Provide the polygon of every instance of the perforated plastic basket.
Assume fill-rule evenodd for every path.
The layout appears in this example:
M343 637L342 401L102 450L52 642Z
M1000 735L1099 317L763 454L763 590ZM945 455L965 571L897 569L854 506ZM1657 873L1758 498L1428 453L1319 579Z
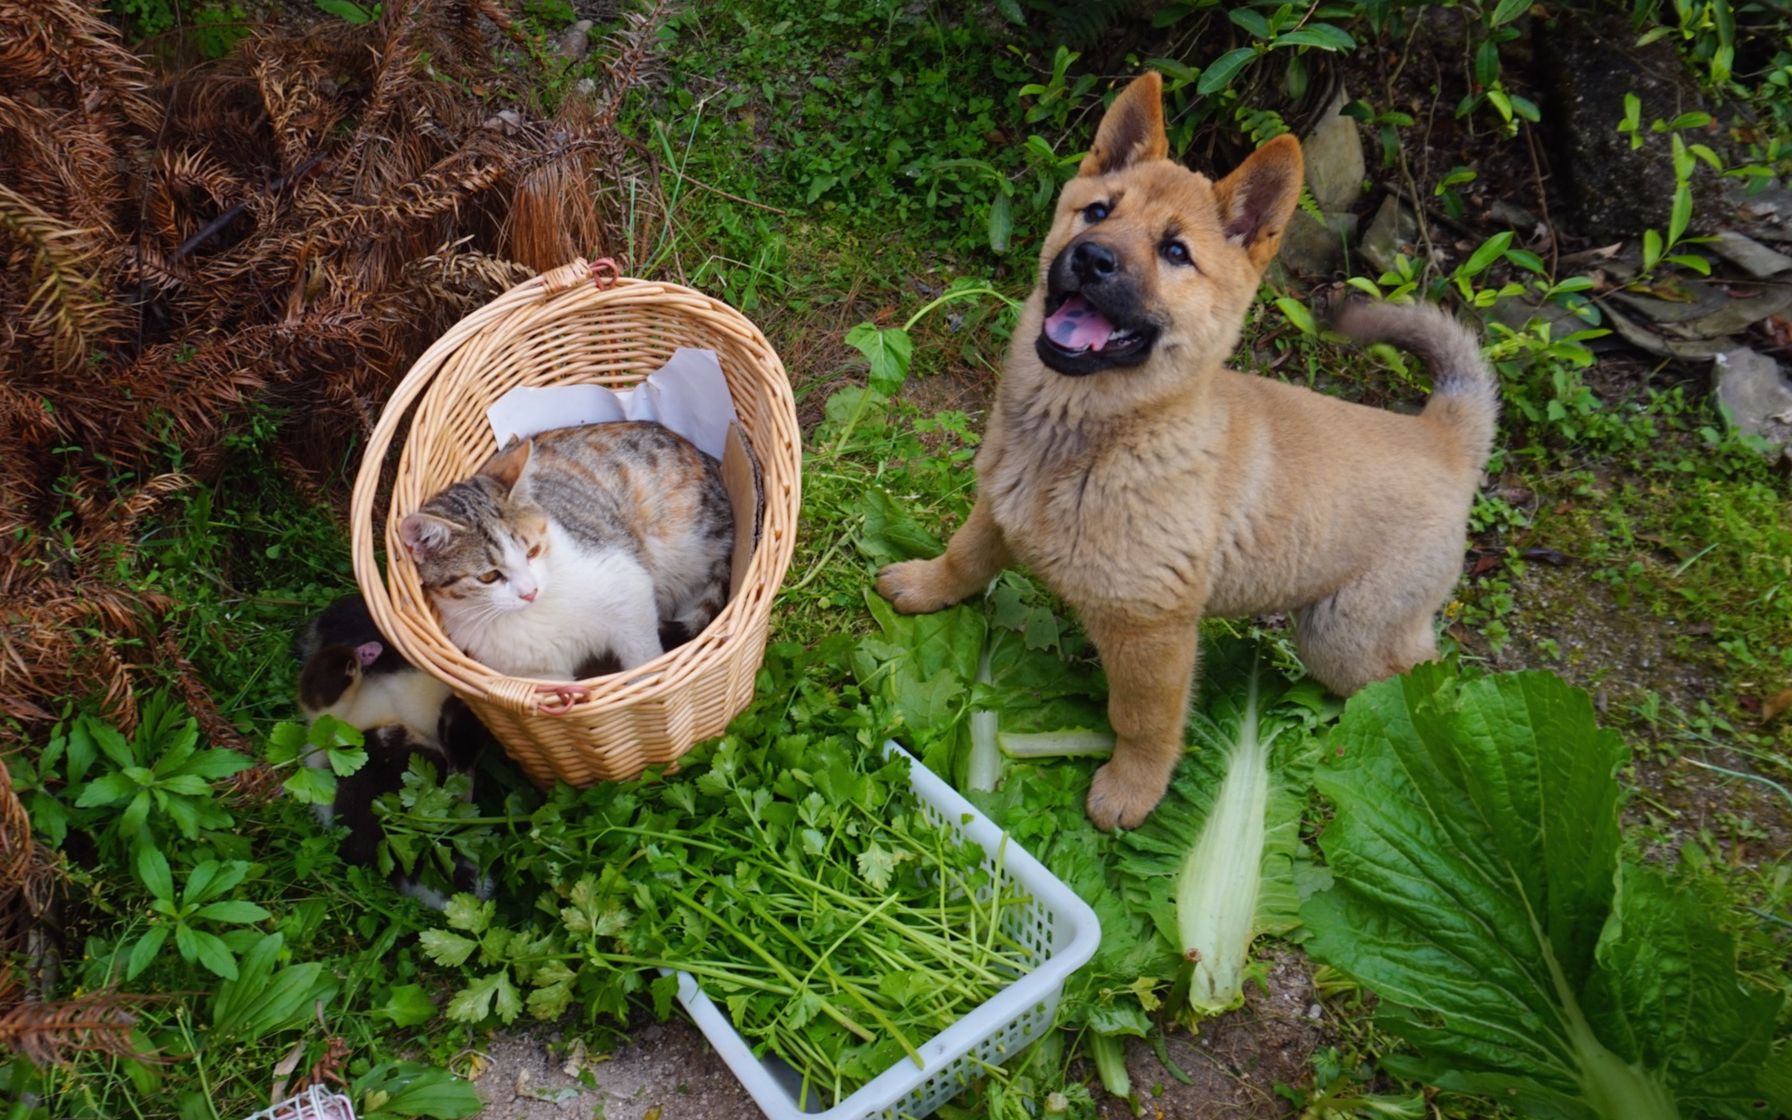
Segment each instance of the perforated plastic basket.
M940 778L890 741L884 750L910 759L912 788L929 816L952 827L985 849L984 866L995 874L1000 850L1000 875L1032 898L1003 919L1006 933L1027 950L1029 970L954 1025L918 1046L924 1068L905 1058L829 1109L797 1107L800 1078L790 1067L774 1058L757 1059L721 1009L702 992L691 975L679 973L679 1000L769 1120L818 1116L830 1120L920 1120L961 1092L989 1066L1002 1064L1050 1028L1066 979L1093 956L1101 938L1097 916L1087 904Z
M320 1085L313 1085L305 1091L281 1101L266 1109L251 1116L245 1120L357 1120L351 1100L345 1095L331 1091Z

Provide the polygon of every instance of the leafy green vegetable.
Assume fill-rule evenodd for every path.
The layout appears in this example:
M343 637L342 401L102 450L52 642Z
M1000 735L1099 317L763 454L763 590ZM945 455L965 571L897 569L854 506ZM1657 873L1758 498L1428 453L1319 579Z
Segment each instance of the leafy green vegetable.
M1699 901L1655 872L1620 858L1618 770L1628 755L1615 734L1598 729L1589 697L1548 673L1533 672L1466 679L1430 663L1401 678L1370 686L1351 700L1314 780L1338 810L1320 841L1335 881L1303 906L1310 954L1381 995L1378 1025L1412 1044L1418 1056L1387 1060L1390 1069L1448 1089L1523 1102L1527 1116L1645 1120L1691 1115L1759 1116L1762 1097L1786 1111L1785 1056L1770 1049L1783 997L1743 986L1736 973L1734 940Z
M1189 721L1193 745L1163 802L1141 828L1125 836L1120 864L1130 902L1149 914L1159 932L1187 961L1187 1003L1195 1018L1215 1014L1240 1005L1251 944L1260 933L1285 933L1299 924L1294 872L1300 818L1315 750L1310 730L1327 707L1322 688L1310 680L1292 685L1277 672L1260 667L1254 644L1231 640L1208 645L1202 679L1203 702Z
M776 692L737 721L731 734L686 756L679 776L560 790L531 815L503 856L507 879L535 902L526 918L500 912L500 903L456 895L444 915L446 927L425 931L420 944L432 961L465 974L445 1013L454 1021L556 1019L572 1006L622 1018L638 997L650 997L661 1017L671 1013L677 984L663 969L689 971L753 1047L783 1059L804 1077L804 1095L838 1100L899 1061L920 1062L920 1046L1008 985L1025 967L1028 951L1015 941L1010 914L1027 900L985 864L985 852L924 812L909 785L907 757L885 758L867 711L806 683ZM910 666L894 665L873 684L953 660L963 636L949 619L901 631L921 636ZM785 650L767 657L774 676ZM828 648L803 657L837 657Z

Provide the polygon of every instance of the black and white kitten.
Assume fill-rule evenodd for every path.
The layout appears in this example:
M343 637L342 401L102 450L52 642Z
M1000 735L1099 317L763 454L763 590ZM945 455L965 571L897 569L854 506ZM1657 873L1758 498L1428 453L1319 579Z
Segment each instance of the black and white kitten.
M339 851L343 861L373 867L384 833L373 807L378 796L399 790L412 758L420 755L435 767L439 781L456 772L472 778L479 755L493 742L488 731L445 684L411 666L379 632L361 596L353 593L337 598L295 636L294 652L299 664L299 704L309 723L326 714L362 731L367 761L355 774L338 778L333 803L314 807L322 824L349 829ZM430 888L396 872L393 883L404 893L433 908L444 909L447 900ZM455 888L485 897L492 887L469 863L458 861L454 877ZM320 751L306 757L307 765L329 765Z

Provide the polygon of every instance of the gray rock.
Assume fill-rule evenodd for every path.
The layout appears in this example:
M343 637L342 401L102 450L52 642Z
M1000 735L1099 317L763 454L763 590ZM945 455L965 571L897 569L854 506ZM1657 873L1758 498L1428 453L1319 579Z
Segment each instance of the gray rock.
M1561 18L1553 29L1536 37L1548 96L1542 124L1551 149L1551 166L1571 205L1574 230L1602 242L1635 237L1645 228L1667 228L1675 182L1668 138L1648 131L1651 122L1706 106L1671 41L1666 39L1638 48L1626 17L1578 16ZM1624 96L1633 92L1640 98L1644 144L1634 151L1629 137L1614 127L1624 118ZM1724 147L1715 137L1699 136L1701 141Z
M1754 323L1792 308L1792 286L1768 284L1751 294L1730 298L1719 308L1710 314L1676 325L1671 329L1688 337L1712 337L1743 330Z
M1719 231L1705 247L1758 279L1764 279L1792 269L1792 258L1769 248L1752 239L1734 231Z
M583 59L590 50L590 33L595 24L593 20L583 19L570 26L561 36L558 42L558 52L561 58L569 63L575 63Z
M1538 302L1523 297L1510 296L1497 299L1491 307L1481 313L1485 321L1499 322L1515 330L1522 330L1535 320L1540 319L1549 322L1551 337L1557 339L1578 331L1592 329L1596 325L1580 318L1569 308L1555 302Z
M1330 273L1341 258L1346 247L1357 232L1359 221L1355 215L1347 212L1327 214L1323 225L1305 211L1297 210L1286 228L1276 261L1281 272L1318 276Z
M1341 87L1302 144L1307 185L1317 205L1328 214L1352 209L1361 196L1366 170L1365 156L1357 122L1339 112L1350 98Z
M1652 322L1659 324L1674 324L1694 321L1719 311L1727 304L1729 297L1711 284L1683 280L1667 293L1683 298L1665 299L1619 289L1610 295Z
M1714 394L1728 421L1740 431L1764 438L1792 454L1792 385L1776 361L1744 347L1718 354L1713 362Z
M1739 343L1733 338L1727 337L1696 339L1671 338L1651 331L1619 312L1608 301L1602 303L1602 309L1609 324L1620 337L1646 352L1660 356L1692 360L1711 359L1723 352L1735 349Z
M1413 244L1418 236L1417 217L1396 195L1389 194L1384 199L1363 238L1359 250L1363 257L1379 272L1386 272L1392 269L1402 247Z

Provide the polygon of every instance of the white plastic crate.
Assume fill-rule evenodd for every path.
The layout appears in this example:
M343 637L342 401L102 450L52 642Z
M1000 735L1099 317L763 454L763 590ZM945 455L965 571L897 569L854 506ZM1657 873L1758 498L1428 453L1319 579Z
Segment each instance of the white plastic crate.
M321 1085L314 1085L305 1091L281 1101L266 1109L250 1116L245 1120L357 1120L352 1103L347 1096L327 1089Z
M984 867L995 873L999 848L1002 878L1032 897L1003 918L1006 932L1028 952L1030 969L954 1025L918 1046L924 1068L905 1057L832 1108L799 1109L800 1076L776 1058L757 1059L721 1009L702 992L692 976L680 972L678 998L709 1041L770 1120L804 1117L834 1120L922 1120L981 1076L984 1064L1001 1065L1051 1027L1066 979L1092 957L1100 941L1099 922L1089 906L975 807L896 744L888 742L885 751L910 759L912 787L928 815L953 827L985 849Z

